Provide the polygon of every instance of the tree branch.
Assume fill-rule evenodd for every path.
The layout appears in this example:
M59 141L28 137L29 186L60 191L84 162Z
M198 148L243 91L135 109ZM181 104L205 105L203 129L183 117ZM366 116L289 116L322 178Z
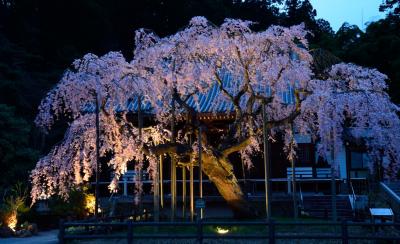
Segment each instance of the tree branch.
M181 155L190 153L192 148L188 146L188 145L176 143L168 143L166 144L161 144L154 146L150 147L145 145L143 145L142 149L144 154L149 155L160 155L168 153L169 154L174 153L172 154L177 154Z
M222 154L226 157L232 153L239 151L243 149L249 145L250 145L251 141L251 137L249 137L235 144L230 146L227 148L223 150L222 149Z
M300 114L300 110L294 110L291 114L284 118L279 120L269 121L267 123L267 127L268 129L272 129L274 127L287 124L291 122Z

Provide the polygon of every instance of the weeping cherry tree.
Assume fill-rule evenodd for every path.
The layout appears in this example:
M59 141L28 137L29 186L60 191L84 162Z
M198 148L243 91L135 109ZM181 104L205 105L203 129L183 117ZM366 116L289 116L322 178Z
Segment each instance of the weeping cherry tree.
M229 161L229 154L238 153L248 168L254 167L251 161L253 155L262 150L262 106L266 106L267 124L271 139L281 134L284 139L284 150L289 160L296 158L294 133L309 134L318 144L318 154L328 159L333 148L339 148L344 142L344 134L350 133L352 137L364 140L370 155L377 160L385 156L391 159L389 164L385 166L387 172L398 171L400 159L400 122L397 114L399 107L392 103L386 92L386 76L376 70L343 63L335 65L317 78L313 73L313 59L309 51L304 26L300 25L287 28L273 25L265 31L255 32L251 30L252 21L228 19L220 26L216 26L202 17L194 17L187 27L173 35L161 38L151 31L143 29L136 31L134 58L128 63L120 53L112 52L100 57L90 54L74 62L74 69L66 71L59 84L47 94L39 108L36 124L48 131L57 118L70 118L69 127L62 142L54 146L47 156L41 158L31 175L33 187L31 193L33 201L56 194L68 199L69 189L88 181L95 171L95 118L93 113L85 113L82 108L96 99L100 109L100 156L104 157L108 153L112 156L108 164L115 174L109 190L117 190L119 177L127 170L127 163L133 163L138 171L146 165L146 169L154 179L158 156L167 154L175 158L182 167L198 166L198 150L202 153L202 170L238 216L251 216L255 214L246 202L233 170L234 162ZM208 126L199 120L201 97L215 89L219 92L209 108L212 113L231 113L235 118L227 130L223 132L219 140L209 140ZM138 129L128 116L132 111L114 109L138 98L151 105L153 117L157 124L143 128L140 138ZM185 122L172 140L169 128L174 119ZM201 149L195 139L199 136L201 130ZM176 115L171 114L172 106L176 106ZM140 195L140 183L136 191Z

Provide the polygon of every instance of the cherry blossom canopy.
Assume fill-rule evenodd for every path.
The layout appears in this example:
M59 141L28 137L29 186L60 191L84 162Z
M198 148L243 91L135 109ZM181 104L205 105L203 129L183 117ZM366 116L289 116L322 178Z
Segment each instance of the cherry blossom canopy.
M228 158L229 154L238 152L248 167L252 167L251 156L261 148L262 128L261 107L266 104L267 124L272 136L280 133L284 135L285 149L289 159L295 158L293 131L310 135L319 142L318 153L327 158L333 150L342 147L344 133L350 133L355 138L363 138L371 156L377 160L385 156L391 160L387 168L397 171L400 163L400 122L397 114L399 107L392 103L386 92L386 76L376 70L343 63L335 65L326 72L324 80L315 79L312 70L313 59L310 54L303 25L289 27L272 26L265 31L255 32L251 30L251 21L228 19L220 26L215 26L203 17L194 17L187 27L173 35L162 38L147 30L141 29L136 32L134 58L128 63L120 52L111 52L101 57L89 53L74 63L74 68L66 71L58 85L50 91L41 103L36 121L37 125L48 131L57 118L68 116L71 122L62 142L54 147L47 156L41 158L31 175L33 185L31 194L33 201L57 194L67 199L70 189L88 181L94 172L96 161L94 156L96 144L95 115L82 109L97 100L100 107L100 153L102 157L109 153L112 157L108 164L116 174L109 188L115 191L119 177L127 170L127 164L135 162L135 168L141 169L145 160L146 169L154 176L157 155L168 154L177 158L181 166L197 165L197 143L189 144L189 137L198 137L198 127L207 128L196 119L196 114L204 111L218 113L232 111L235 115L234 121L217 145L208 141L206 132L202 137L203 171L217 187L223 197L235 208L243 208L243 194L233 173L233 167ZM115 109L135 101L139 95L151 110L158 125L143 128L141 139L138 130L127 115L133 111ZM169 130L172 106L176 106L176 116L185 120L187 125L174 135Z

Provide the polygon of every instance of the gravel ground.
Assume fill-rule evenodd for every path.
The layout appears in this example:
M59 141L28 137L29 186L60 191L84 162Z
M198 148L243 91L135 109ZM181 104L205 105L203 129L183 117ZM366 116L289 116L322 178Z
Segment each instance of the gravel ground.
M15 237L11 238L0 238L0 243L3 244L50 244L54 244L58 243L58 237L57 239L58 231L59 230L53 230L51 231L39 232L38 235L30 237L24 238L19 238Z

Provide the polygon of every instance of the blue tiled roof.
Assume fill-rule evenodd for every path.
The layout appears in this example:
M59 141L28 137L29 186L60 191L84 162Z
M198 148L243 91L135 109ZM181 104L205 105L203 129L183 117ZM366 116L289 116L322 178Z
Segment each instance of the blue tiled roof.
M189 106L193 108L197 111L203 113L211 113L213 112L218 113L231 112L235 109L233 105L229 100L220 99L222 95L218 83L215 83L207 93L203 94L201 93L196 95L196 98L190 97L187 102ZM294 91L293 87L288 86L287 90L279 92L283 102L289 104L293 104L295 101L294 95ZM114 109L118 112L124 111L138 111L138 97L136 97L125 106L118 106ZM151 103L142 99L141 110L151 114L152 108ZM222 76L223 80L223 86L227 87L231 85L235 85L231 76L226 74ZM83 110L87 112L94 111L94 104L87 104ZM271 94L271 90L270 87L266 87L265 94ZM197 102L195 99L198 99L198 104Z

